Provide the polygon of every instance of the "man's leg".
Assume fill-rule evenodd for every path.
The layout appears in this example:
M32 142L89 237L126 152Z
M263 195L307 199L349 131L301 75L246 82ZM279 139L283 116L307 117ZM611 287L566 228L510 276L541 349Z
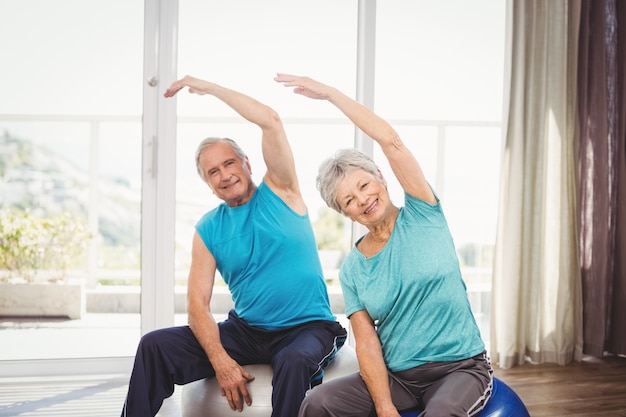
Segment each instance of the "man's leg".
M122 417L139 417L156 415L164 400L174 393L174 384L181 385L215 375L214 370L204 351L188 326L183 326L156 330L143 336L138 347L133 371L131 375L128 394L122 413ZM227 320L218 323L221 343L232 358L241 365L269 362L264 358L269 356L254 333L254 329L248 326L231 311Z
M142 337L137 350L133 369L130 379L127 397L122 412L122 417L152 417L157 413L165 399L174 393L174 384L183 384L209 376L214 375L213 369L204 351L188 326L181 326L156 330L148 333Z
M275 346L272 360L273 374L273 387L272 398L273 410L272 417L293 417L297 415L301 403L307 390L313 386L320 383L324 369L333 358L346 339L346 331L339 323L325 322L314 322L290 331L279 337L279 344Z

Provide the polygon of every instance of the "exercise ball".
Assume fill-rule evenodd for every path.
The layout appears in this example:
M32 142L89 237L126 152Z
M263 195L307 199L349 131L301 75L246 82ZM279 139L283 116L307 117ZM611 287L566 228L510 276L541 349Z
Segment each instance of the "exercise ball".
M526 407L517 394L506 384L498 378L493 378L493 391L491 396L486 405L477 417L530 417ZM402 417L417 417L421 411L417 410L400 413Z
M258 364L243 366L247 371L255 376L254 380L248 383L248 390L252 397L253 402L251 406L244 405L243 412L232 411L225 397L221 396L219 385L215 378L208 378L189 383L183 386L181 397L182 417L231 417L235 415L245 417L270 417L272 410L271 398L272 392L272 369L270 365L262 365ZM359 369L355 351L351 346L344 345L336 355L334 360L329 364L325 370L323 381L327 381L356 372Z

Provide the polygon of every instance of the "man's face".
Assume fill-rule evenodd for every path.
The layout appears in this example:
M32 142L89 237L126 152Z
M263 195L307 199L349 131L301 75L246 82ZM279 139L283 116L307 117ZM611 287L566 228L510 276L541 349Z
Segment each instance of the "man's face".
M199 165L204 175L205 181L209 186L215 195L232 207L244 204L249 200L253 193L255 188L252 181L250 164L247 158L242 160L232 148L229 144L222 142L217 142L202 151L199 158Z

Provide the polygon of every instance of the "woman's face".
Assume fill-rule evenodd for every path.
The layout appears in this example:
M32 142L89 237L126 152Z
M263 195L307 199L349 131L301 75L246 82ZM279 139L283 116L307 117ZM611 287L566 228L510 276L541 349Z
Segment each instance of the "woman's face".
M369 173L361 169L357 169L347 174L337 185L337 200L343 213L352 220L366 226L374 225L384 220L391 211L392 206L384 180Z

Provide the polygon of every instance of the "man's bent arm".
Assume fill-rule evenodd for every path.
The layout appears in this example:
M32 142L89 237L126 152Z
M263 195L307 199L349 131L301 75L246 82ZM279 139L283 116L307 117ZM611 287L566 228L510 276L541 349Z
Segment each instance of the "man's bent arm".
M218 326L210 309L210 303L213 290L216 267L215 259L206 247L197 231L193 237L192 258L188 282L188 317L189 325L196 338L206 353L216 373L217 380L223 393L227 398L232 409L242 411L244 402L250 406L251 398L247 390L246 382L254 378L249 373L228 355L221 343Z
M270 107L247 95L211 82L189 76L184 77L173 83L165 93L165 97L171 97L183 88L188 87L190 93L211 95L221 100L244 118L260 127L262 131L262 151L267 170L264 179L270 188L275 192L294 210L302 214L307 211L300 193L296 172L294 158L281 120L277 112Z

